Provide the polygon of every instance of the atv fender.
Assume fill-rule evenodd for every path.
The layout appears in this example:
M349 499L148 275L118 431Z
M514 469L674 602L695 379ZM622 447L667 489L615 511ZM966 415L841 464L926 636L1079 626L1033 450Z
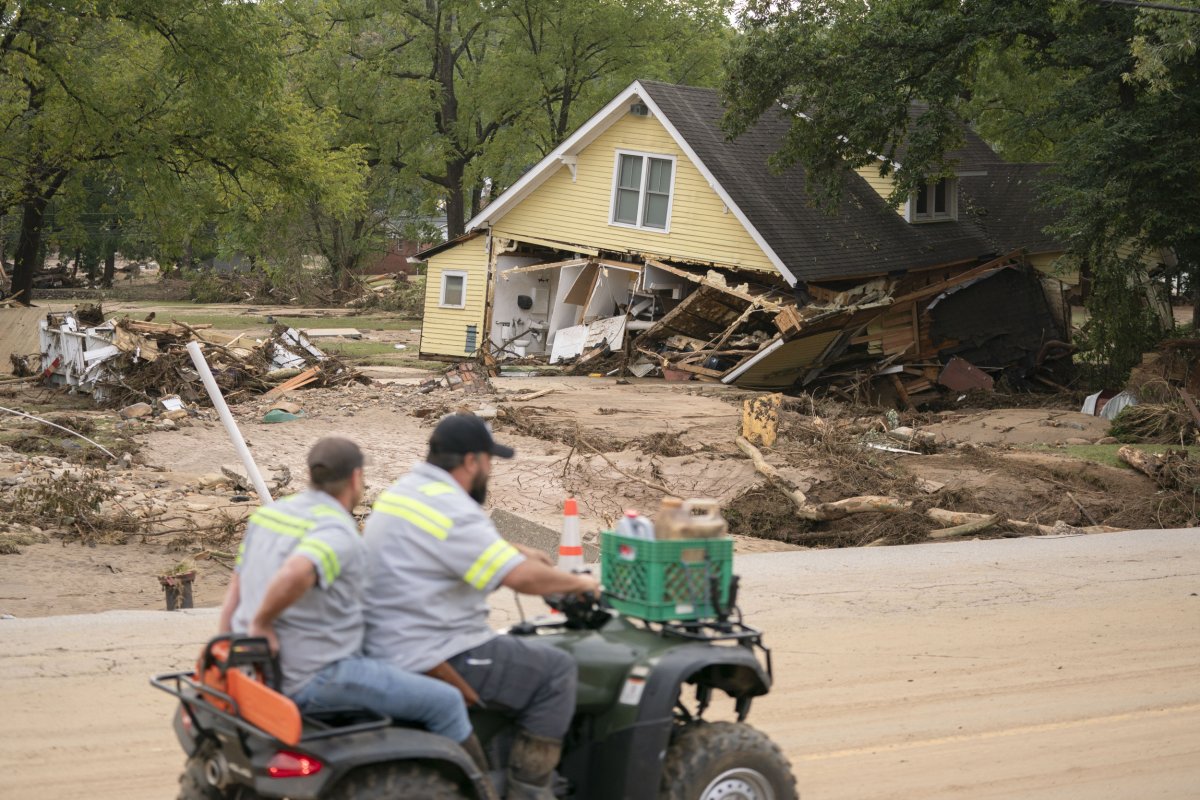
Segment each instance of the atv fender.
M608 777L608 784L594 794L597 798L620 797L630 800L655 800L658 796L664 760L674 726L674 708L683 684L691 680L698 680L722 690L738 701L745 702L769 692L771 680L752 650L744 647L721 647L697 643L671 649L652 668L644 688L634 724L612 735L605 744L605 759L610 768L599 773Z
M262 797L287 797L293 800L315 800L325 794L340 780L356 768L396 761L422 761L435 764L463 787L468 797L480 799L488 797L488 779L464 751L450 739L419 729L403 727L389 727L336 737L302 741L294 748L280 748L307 752L321 760L326 767L316 775L299 778L275 779L266 776L266 763L274 753L269 751L255 757L255 789Z

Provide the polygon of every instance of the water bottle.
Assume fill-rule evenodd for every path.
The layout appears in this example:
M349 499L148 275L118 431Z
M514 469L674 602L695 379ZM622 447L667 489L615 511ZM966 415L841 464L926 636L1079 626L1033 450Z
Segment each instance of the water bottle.
M621 519L617 522L616 531L619 535L628 537L649 540L655 539L654 525L648 518L631 509L626 511Z

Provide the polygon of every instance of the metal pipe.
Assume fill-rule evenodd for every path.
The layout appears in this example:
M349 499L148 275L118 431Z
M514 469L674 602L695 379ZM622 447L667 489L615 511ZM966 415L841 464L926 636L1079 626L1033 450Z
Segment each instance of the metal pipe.
M263 504L271 503L273 499L242 436L205 359L198 342L192 341L187 344L187 349L224 427L236 449L249 478L253 484Z
M118 457L97 442L79 433L45 419L20 411L3 407L0 407L0 411L6 412L33 420L58 429L82 439L95 446L114 460L118 460Z

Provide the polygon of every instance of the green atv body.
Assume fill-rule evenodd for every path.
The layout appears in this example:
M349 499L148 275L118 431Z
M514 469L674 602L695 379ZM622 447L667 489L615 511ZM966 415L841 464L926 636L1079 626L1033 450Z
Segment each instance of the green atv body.
M556 797L580 800L795 800L797 795L789 764L775 744L744 722L754 698L765 695L771 687L770 655L757 631L735 620L655 625L628 618L594 603L567 603L559 615L517 625L505 635L527 637L569 653L580 667L576 708L557 771ZM503 798L505 767L515 730L511 719L500 711L472 710L472 721L493 769L485 775L456 743L428 732L359 710L304 717L304 733L298 745L287 747L231 712L225 712L206 701L207 690L185 672L154 677L153 684L181 699L175 730L188 758L179 800L244 800L287 797L296 800L378 800L422 797L440 800ZM737 722L707 722L702 718L717 692L732 699ZM304 774L271 768L283 757L318 766Z

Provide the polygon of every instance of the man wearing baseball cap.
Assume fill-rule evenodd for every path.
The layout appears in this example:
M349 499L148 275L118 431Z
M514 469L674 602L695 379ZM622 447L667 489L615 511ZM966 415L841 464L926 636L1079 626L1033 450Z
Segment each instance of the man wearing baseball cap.
M364 652L412 671L446 675L460 686L469 704L506 711L513 715L519 730L509 758L507 799L552 800L551 783L575 705L577 675L575 662L562 651L518 637L498 636L488 625L487 595L503 586L525 594L538 595L596 592L600 587L591 575L571 574L553 567L548 554L504 541L483 509L493 458L512 458L514 450L495 442L485 421L471 414L451 414L440 421L431 435L427 458L378 497L364 530L370 568L365 613L367 632Z
M284 692L305 712L351 707L369 708L402 721L416 722L461 744L479 764L487 763L472 730L461 694L443 682L362 655L364 628L362 601L367 572L365 547L351 512L364 494L363 454L356 444L344 438L326 437L317 442L307 455L311 489L260 507L250 517L220 618L220 631L266 637L281 660Z

